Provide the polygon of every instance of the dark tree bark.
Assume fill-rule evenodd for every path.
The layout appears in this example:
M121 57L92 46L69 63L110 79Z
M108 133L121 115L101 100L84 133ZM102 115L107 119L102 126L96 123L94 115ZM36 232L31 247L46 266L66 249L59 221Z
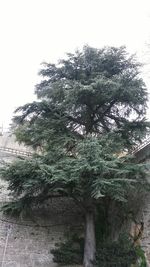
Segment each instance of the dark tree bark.
M93 263L95 259L96 247L95 229L94 218L94 212L90 211L91 212L87 212L85 216L85 236L84 253L83 266L86 267L93 267L94 265Z

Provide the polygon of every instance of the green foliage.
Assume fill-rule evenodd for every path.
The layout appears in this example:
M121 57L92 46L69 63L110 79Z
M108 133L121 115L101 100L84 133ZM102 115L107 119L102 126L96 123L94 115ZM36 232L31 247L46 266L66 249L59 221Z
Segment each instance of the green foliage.
M17 161L10 165L9 165L2 170L2 175L9 183L8 189L12 192L13 196L19 198L19 199L25 208L25 201L29 204L36 204L46 200L51 197L55 197L56 193L62 196L69 196L77 199L77 201L86 206L85 199L91 199L93 202L104 197L108 197L118 201L127 201L128 191L139 185L146 185L145 166L141 164L135 164L131 157L127 157L118 158L118 155L112 155L110 143L109 141L109 147L103 145L103 140L98 140L92 137L77 143L74 155L62 155L55 163L48 154L35 158Z
M96 256L96 261L94 265L96 267L131 267L132 264L139 267L146 267L146 262L143 250L139 247L135 247L130 239L127 234L121 234L117 241L98 242L98 246ZM61 265L78 264L82 264L83 258L84 242L83 238L81 238L76 234L71 235L71 232L65 242L61 243L57 243L55 249L52 249L51 252L53 255L53 261Z
M83 238L79 238L77 234L73 234L72 237L70 234L70 236L66 241L66 242L54 244L56 245L56 248L51 250L51 252L53 255L53 261L60 264L60 265L71 264L82 264L83 258L84 242Z
M138 257L138 266L136 267L147 267L146 258L145 259L145 254L141 247L139 246L140 247L136 247L136 253Z
M49 150L52 146L63 147L71 140L72 142L77 139L82 139L89 134L100 136L110 132L115 132L119 139L121 138L124 145L128 147L137 141L140 141L145 134L148 124L145 119L147 96L147 91L143 81L139 75L139 65L133 57L129 57L124 47L117 48L111 47L107 47L103 49L97 49L85 46L82 51L76 51L75 54L68 54L66 60L61 60L56 64L44 63L42 69L39 74L42 76L42 81L36 87L36 94L40 101L36 101L25 105L17 109L23 115L16 116L14 120L17 124L17 129L16 131L18 140L26 143L35 147L43 147Z
M77 51L73 54L67 54L67 58L60 61L56 64L44 63L39 74L42 76L42 80L36 87L36 93L38 100L27 104L17 109L13 127L17 137L17 140L33 147L36 151L33 157L29 159L16 161L1 171L3 176L8 182L8 188L12 193L17 202L10 203L5 206L5 211L17 211L44 201L52 197L59 196L65 196L72 197L82 209L84 213L89 210L94 212L97 205L104 198L119 202L124 202L128 201L129 192L134 192L135 188L147 186L145 166L141 164L136 163L134 157L127 156L135 144L141 142L142 138L146 136L150 126L145 117L147 104L147 90L144 83L139 74L139 70L140 64L136 62L135 58L128 55L124 47L117 48L111 47L106 47L102 49L97 49L85 46L82 51ZM126 156L121 157L124 152ZM66 249L65 244L62 250Z
M40 84L36 85L36 93L39 100L16 109L19 115L15 116L13 125L18 141L23 142L36 148L40 155L35 154L33 158L28 160L20 160L5 168L2 172L3 177L9 182L9 188L14 196L24 203L41 202L57 194L72 197L85 208L87 202L92 201L93 203L103 197L109 197L118 201L127 201L127 192L138 185L146 184L145 173L144 166L135 164L134 159L127 157L119 157L120 153L127 151L146 134L148 124L145 120L147 93L145 86L142 80L139 76L139 65L133 57L129 57L124 47L118 48L109 47L102 49L97 49L85 46L82 51L76 51L75 54L69 54L67 59L59 61L57 65L44 63L40 74L43 78Z
M9 165L3 169L2 170L2 174L4 178L7 172L6 180L7 178L9 182L10 181L8 189L12 191L13 192L15 197L18 196L22 195L22 196L26 195L30 196L33 195L33 192L37 192L41 193L41 186L43 190L45 189L49 182L49 175L51 178L51 168L47 165L42 164L41 160L35 159L30 160L18 160L14 162L9 166ZM13 180L11 180L11 177L13 177ZM42 185L44 185L44 189L43 187Z
M133 244L127 235L121 235L118 240L118 241L109 242L101 244L97 251L96 263L96 267L131 267L131 264L135 264L139 258L139 254L137 252L137 248L135 248Z
M1 207L1 210L6 214L13 215L11 216L16 216L18 217L21 213L22 211L26 211L25 212L29 209L30 205L29 198L25 199L27 198L23 198L16 201L10 202L9 202L5 204Z

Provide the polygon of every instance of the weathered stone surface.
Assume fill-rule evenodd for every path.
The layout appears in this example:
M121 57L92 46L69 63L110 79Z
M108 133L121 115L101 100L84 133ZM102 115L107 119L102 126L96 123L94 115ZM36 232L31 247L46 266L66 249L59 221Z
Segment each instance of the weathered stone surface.
M142 234L141 244L143 249L145 252L146 257L147 261L147 267L150 267L150 194L148 191L147 196L145 196L144 205L142 209L141 216L142 220L144 224L144 230ZM150 144L148 144L148 145L141 149L136 155L138 161L143 162L150 163ZM150 183L150 176L149 174L147 178Z
M57 266L53 263L52 256L50 250L55 247L55 243L61 242L64 238L64 233L72 224L72 229L80 226L81 222L81 216L79 216L79 220L75 219L73 210L72 216L68 213L69 216L63 216L63 213L58 213L58 220L57 217L57 212L53 213L51 221L51 216L43 216L39 218L39 215L37 211L34 211L34 221L28 218L16 219L6 216L0 213L0 259L2 259L5 247L6 245L6 253L4 259L4 263L3 267L12 266L16 267L20 266L22 267L26 266L39 267ZM62 215L62 221L60 225L60 219ZM36 220L36 213L38 218L36 222ZM58 202L57 205L61 205ZM63 205L66 203L64 201ZM50 205L50 210L52 208ZM59 201L62 203L62 200Z
M141 241L144 252L145 251L149 264L150 262L150 196L147 196L146 202L145 203L145 207L143 211L143 217L144 225L144 229L142 239Z
M77 208L75 204L70 200L64 198L62 199L52 200L43 207L39 207L34 209L31 216L23 214L20 218L15 218L7 216L0 212L0 266L7 267L55 267L58 265L53 262L51 252L50 254L51 249L55 247L55 243L61 242L64 238L64 232L67 232L70 228L74 230L78 228L82 225L82 217ZM0 206L9 201L10 199L9 193L7 189L7 184L4 180L0 180ZM15 157L3 152L0 152L0 161L3 165L3 159L6 163L12 161Z

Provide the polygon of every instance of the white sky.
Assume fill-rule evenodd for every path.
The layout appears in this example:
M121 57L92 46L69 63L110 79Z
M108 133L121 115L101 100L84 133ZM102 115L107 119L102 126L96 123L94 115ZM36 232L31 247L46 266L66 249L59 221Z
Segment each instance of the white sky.
M3 122L4 127L7 127L13 115L14 109L19 106L34 99L34 86L38 80L37 73L40 67L40 63L43 61L51 62L63 56L65 52L73 52L77 47L80 48L86 44L99 48L105 45L113 45L115 46L126 45L129 52L137 52L140 59L148 64L145 68L143 73L148 86L150 87L150 78L149 74L150 68L150 40L150 0L0 0L0 94L0 127Z

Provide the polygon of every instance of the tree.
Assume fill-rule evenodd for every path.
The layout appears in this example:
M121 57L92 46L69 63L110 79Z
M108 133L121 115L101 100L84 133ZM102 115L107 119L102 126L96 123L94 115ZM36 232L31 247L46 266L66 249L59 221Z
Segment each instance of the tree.
M18 141L23 142L38 150L31 160L19 160L3 170L3 176L9 181L9 188L18 200L7 207L15 209L24 208L30 204L41 202L49 198L58 196L67 196L72 198L82 209L85 219L84 267L92 267L95 259L96 246L94 218L96 214L96 206L101 203L101 199L113 199L117 201L125 201L127 197L127 192L140 184L144 185L146 181L142 165L136 164L132 157L120 155L126 154L145 136L149 125L145 118L147 98L147 91L143 81L140 77L139 72L140 65L136 62L135 58L128 55L124 47L117 48L109 47L98 49L85 46L82 51L77 51L73 54L67 54L67 58L55 64L44 63L40 73L42 80L36 87L36 93L38 100L23 106L17 109L18 114L13 118L16 126L15 131Z

